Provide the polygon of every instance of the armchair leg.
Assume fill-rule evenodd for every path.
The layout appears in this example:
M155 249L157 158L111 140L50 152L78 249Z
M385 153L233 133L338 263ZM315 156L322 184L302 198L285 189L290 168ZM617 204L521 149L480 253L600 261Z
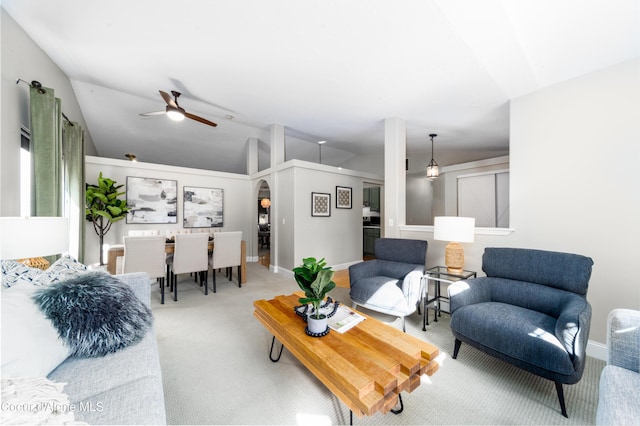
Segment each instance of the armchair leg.
M454 350L452 357L453 359L457 359L458 353L459 350L461 345L461 341L459 339L455 339Z
M402 331L406 333L405 322L406 317L404 316L401 317L402 321Z
M563 390L562 383L558 382L555 382L555 385L560 405L561 409L561 412L564 417L568 418L565 403Z
M238 287L241 288L242 273L241 272L241 266L238 266Z

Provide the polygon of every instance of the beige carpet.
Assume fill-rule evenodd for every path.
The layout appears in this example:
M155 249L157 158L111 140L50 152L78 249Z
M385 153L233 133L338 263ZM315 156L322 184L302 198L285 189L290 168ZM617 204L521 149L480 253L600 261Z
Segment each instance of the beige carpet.
M294 279L271 273L261 265L251 262L248 266L248 282L241 288L218 275L218 293L205 296L201 288L186 276L181 278L178 302L168 299L165 305L160 305L156 287L152 296L162 368L167 417L169 424L349 424L349 410L294 358L285 349L279 363L272 363L267 356L272 337L253 316L253 301L297 291ZM426 332L421 331L421 318L417 313L407 319L407 332L438 346L441 351L441 368L432 377L423 376L421 385L411 394L403 393L405 409L401 414L376 415L366 418L354 418L354 424L543 424L576 425L594 424L599 378L604 362L589 357L583 379L578 384L564 387L569 420L561 416L553 383L517 369L483 354L464 344L457 360L450 359L453 341L446 314L438 323L431 323ZM339 287L330 294L338 300L349 305L348 289ZM398 326L400 322L384 316L377 316Z

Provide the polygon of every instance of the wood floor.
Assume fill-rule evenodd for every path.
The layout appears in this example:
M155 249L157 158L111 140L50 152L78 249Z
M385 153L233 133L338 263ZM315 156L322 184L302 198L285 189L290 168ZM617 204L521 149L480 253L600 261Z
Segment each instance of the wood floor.
M333 280L338 287L348 288L350 287L349 282L349 277L348 268L343 270L335 271L334 274ZM270 260L270 251L265 251L264 253L260 253L259 258L259 262L265 267L269 268Z

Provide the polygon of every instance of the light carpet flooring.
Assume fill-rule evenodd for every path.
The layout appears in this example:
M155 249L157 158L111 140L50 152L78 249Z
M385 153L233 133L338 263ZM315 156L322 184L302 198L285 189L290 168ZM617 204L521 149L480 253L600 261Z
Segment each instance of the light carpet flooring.
M179 299L176 303L168 296L165 304L161 306L157 286L152 293L152 305L163 375L167 422L173 424L349 424L349 410L334 396L285 349L279 363L273 363L267 358L272 336L253 315L253 301L291 293L299 289L292 277L272 273L258 263L248 263L247 268L248 282L241 288L225 279L224 274L218 274L217 293L205 296L202 289L186 275L180 278ZM425 333L421 329L421 317L416 313L407 319L407 332L440 347L440 368L432 377L422 376L421 385L411 394L403 393L404 410L400 415L388 414L354 419L355 425L384 424L536 424L581 425L594 423L600 373L605 362L589 357L582 380L578 384L564 387L569 419L561 415L553 383L520 370L463 344L457 360L450 359L454 340L449 329L449 319L445 313L437 323L431 322ZM350 306L347 288L337 288L329 295ZM401 322L385 316L375 315L399 328Z

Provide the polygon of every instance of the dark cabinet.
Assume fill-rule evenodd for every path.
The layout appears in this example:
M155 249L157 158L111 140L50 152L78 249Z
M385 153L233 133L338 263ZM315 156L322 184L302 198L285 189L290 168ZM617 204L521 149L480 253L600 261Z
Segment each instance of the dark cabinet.
M363 188L363 205L370 207L371 211L380 212L380 188L378 187Z
M363 251L364 255L374 255L374 247L376 239L380 238L380 228L376 228L364 227L363 230Z

